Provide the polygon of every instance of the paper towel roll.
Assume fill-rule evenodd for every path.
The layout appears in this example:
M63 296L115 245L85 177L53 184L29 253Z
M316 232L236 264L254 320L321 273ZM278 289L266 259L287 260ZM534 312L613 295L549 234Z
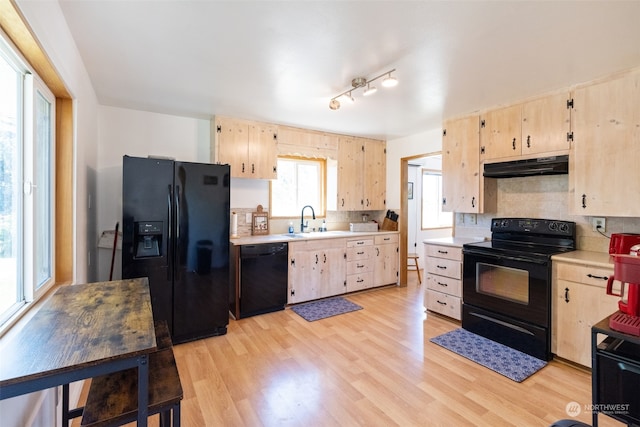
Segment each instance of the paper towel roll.
M232 213L231 224L231 237L237 237L238 229L238 218L236 213L234 212Z

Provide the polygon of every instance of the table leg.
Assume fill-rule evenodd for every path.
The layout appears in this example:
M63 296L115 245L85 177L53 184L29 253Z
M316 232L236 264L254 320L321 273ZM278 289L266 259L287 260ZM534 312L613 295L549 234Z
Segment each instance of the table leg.
M68 426L70 418L69 415L69 384L63 384L62 387L62 426Z
M598 427L598 411L596 410L598 401L598 377L597 354L598 334L592 330L591 337L592 366L592 368L592 427Z
M146 427L148 419L148 382L149 376L148 355L143 355L138 358L138 416L137 425L141 427Z

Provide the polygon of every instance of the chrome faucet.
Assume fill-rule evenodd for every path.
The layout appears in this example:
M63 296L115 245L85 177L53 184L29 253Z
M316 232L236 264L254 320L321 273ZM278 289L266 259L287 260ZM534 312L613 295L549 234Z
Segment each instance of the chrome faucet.
M312 213L312 219L316 219L315 213L313 207L309 205L307 205L302 208L301 217L301 233L303 233L306 227L307 228L308 226L308 221L306 226L304 223L304 212L307 207L311 209Z

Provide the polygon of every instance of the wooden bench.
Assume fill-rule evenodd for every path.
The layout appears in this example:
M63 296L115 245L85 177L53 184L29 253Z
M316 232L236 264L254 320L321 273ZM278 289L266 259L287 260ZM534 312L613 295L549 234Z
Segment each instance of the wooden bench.
M86 403L82 415L81 426L101 427L110 426L118 426L136 421L137 417L137 391L138 371L134 368L93 378L89 390ZM183 392L173 352L173 348L166 321L155 325L157 351L149 355L149 379L148 412L149 416L159 414L161 427L180 427L180 403L183 397Z

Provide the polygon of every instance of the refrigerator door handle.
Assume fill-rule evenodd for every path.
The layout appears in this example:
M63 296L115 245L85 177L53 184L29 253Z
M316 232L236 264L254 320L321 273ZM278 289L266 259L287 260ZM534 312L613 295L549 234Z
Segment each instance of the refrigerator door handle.
M175 195L176 217L175 223L176 225L175 259L174 277L176 281L180 281L180 272L181 264L182 260L180 259L181 253L180 229L181 225L180 187L181 186L176 185L175 188Z
M168 238L166 244L168 250L166 254L167 260L167 280L171 281L172 262L171 255L172 253L170 249L172 242L172 206L171 202L172 196L172 187L170 184L168 187L167 201L168 203L168 224L167 222Z

